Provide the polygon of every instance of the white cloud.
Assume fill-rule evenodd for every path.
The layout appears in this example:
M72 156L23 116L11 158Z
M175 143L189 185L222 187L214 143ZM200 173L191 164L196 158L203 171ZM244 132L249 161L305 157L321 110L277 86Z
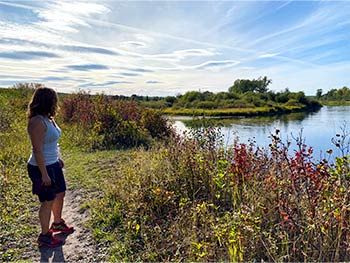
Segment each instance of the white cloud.
M94 3L87 2L73 1L57 1L52 3L50 2L46 5L44 9L37 9L38 17L44 21L36 23L40 26L48 29L60 31L64 31L77 32L76 26L90 26L85 20L87 18L94 15L106 13L110 11L108 8L103 5Z
M271 58L279 55L279 53L268 53L260 55L259 54L258 58Z
M136 48L143 48L147 46L148 45L144 42L138 41L124 41L120 43L119 42L119 46L122 48L126 48L124 49L131 50L129 49L134 50Z
M160 54L149 55L145 55L139 54L139 56L144 58L146 59L165 60L174 62L178 62L187 58L194 57L201 57L214 56L218 54L218 53L212 51L207 49L187 49L185 50L177 50L170 53Z

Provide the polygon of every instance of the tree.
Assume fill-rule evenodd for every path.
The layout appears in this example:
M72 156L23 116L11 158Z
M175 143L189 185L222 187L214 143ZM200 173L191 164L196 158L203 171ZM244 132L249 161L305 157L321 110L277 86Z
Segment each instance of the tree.
M267 79L267 78L265 75L262 79L261 76L259 79L255 81L256 83L256 90L254 91L261 93L265 93L269 90L268 89L267 87L272 83L272 80L271 79Z
M191 91L187 92L179 99L183 102L193 102L195 100L201 100L202 94L201 92L197 91Z
M272 80L267 78L266 76L262 77L264 78L260 77L257 79L250 80L248 79L239 79L235 80L233 86L230 87L229 90L230 93L245 93L250 91L260 93L266 93L268 90L267 86L268 87L272 82Z
M317 89L316 94L316 98L319 99L321 98L323 90L322 92L322 89Z

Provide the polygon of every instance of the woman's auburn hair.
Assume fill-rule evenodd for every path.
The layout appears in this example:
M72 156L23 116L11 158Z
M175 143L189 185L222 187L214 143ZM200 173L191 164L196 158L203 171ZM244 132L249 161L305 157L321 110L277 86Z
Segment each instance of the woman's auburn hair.
M55 116L58 109L58 97L56 91L50 88L49 88L42 86L37 88L36 88L28 105L27 115L29 119L35 116L40 115L48 116L50 118Z

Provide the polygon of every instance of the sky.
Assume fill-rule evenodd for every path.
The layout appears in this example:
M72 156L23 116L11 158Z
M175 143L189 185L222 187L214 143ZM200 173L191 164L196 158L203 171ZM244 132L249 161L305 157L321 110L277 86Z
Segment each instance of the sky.
M60 92L76 92L82 90L90 92L129 96L133 94L153 96L179 95L191 90L216 92L227 91L236 79L256 79L264 75L272 80L271 90L280 91L286 88L292 91L303 91L308 95L314 95L317 89L328 90L350 85L350 1L163 1L114 1L110 0L82 1L20 1L0 0L0 87L8 87L22 82L41 83Z

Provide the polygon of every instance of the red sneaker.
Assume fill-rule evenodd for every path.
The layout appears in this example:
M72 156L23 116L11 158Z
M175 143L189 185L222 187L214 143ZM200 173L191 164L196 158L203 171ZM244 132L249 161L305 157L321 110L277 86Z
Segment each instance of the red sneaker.
M52 231L50 231L46 234L40 234L37 241L40 247L41 246L46 246L51 248L55 247L60 246L63 244L63 241L53 236L53 235Z
M74 232L74 227L67 225L63 219L61 219L60 223L55 223L53 222L50 229L53 232L59 232L66 233L70 233Z

